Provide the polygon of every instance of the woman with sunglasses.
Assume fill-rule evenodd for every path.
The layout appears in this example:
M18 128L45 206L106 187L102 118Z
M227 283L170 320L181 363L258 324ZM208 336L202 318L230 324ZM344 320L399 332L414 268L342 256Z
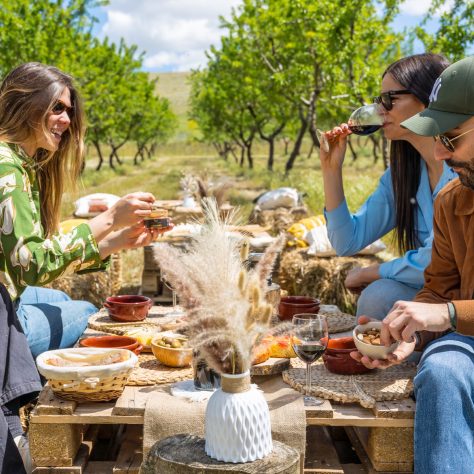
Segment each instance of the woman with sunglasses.
M361 292L357 307L357 314L383 319L397 300L412 300L424 283L424 270L431 260L433 202L440 189L456 175L449 167L434 159L434 142L432 138L419 136L402 127L401 122L428 107L433 86L440 73L450 64L443 56L427 53L407 57L399 60L389 66L382 76L381 95L374 100L384 108L385 122L383 128L385 137L391 140L390 151L390 167L383 175L376 190L355 214L351 214L346 203L343 186L342 169L347 143L347 137L351 132L345 123L324 134L330 144L328 153L321 149L320 156L325 192L325 212L330 240L338 255L353 255L394 229L400 257L385 263L350 270L345 282L347 288L355 292Z
M155 197L149 193L133 193L122 198L109 210L66 233L58 233L62 192L74 190L83 163L84 119L80 98L71 78L56 68L38 63L26 63L12 70L4 79L0 87L0 281L4 283L14 301L19 318L34 356L49 349L73 346L84 330L89 316L98 310L86 301L73 301L63 292L41 287L65 274L85 270L89 271L106 269L108 255L122 249L148 245L154 237L154 231L149 231L143 224L143 217L149 215Z

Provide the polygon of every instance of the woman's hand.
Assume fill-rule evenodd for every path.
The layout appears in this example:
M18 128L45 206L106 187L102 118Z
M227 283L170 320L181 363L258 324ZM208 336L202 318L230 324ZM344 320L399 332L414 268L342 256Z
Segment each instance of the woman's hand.
M359 267L351 269L346 276L345 283L346 288L351 291L355 293L359 293L367 286L374 281L380 279L379 268L379 264L375 264L368 267L361 268Z
M435 304L405 301L397 301L387 316L383 321L381 332L381 343L387 345L391 339L409 341L413 340L414 333L418 331L427 331L440 332L449 329L451 325L447 303Z
M153 229L148 229L142 221L132 226L121 229L110 234L99 243L100 256L103 259L113 253L123 250L143 247L151 244L158 236L167 231L171 230L174 226L172 223L168 228Z
M389 354L387 359L371 359L370 357L363 355L358 351L351 352L350 356L354 359L360 362L369 369L373 369L377 368L381 369L385 369L394 365L397 365L403 362L414 352L415 342L401 342L395 350L390 354ZM358 319L358 324L364 324L370 321L373 321L373 319L363 316Z
M320 151L320 158L322 171L340 171L342 168L347 146L347 136L352 133L346 123L344 123L339 126L335 127L331 130L323 134L323 140L326 139L328 146L328 151L326 151L324 146L321 146Z
M121 228L133 225L137 223L150 214L151 209L155 198L153 194L144 192L136 192L124 196L113 206L107 211L112 218L113 219L112 230L117 230Z

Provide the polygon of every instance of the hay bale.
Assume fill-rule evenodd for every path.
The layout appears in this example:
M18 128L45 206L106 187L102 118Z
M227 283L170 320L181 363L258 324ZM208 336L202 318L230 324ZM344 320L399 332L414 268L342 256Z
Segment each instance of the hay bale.
M287 230L292 224L308 216L309 214L307 209L304 205L299 207L289 208L280 207L272 210L262 210L257 207L255 207L249 219L250 222L258 224L264 227L271 226L271 232L276 235Z
M100 271L83 274L74 274L59 278L45 286L62 291L67 294L74 300L80 300L87 301L93 304L98 308L102 307L103 303L108 296L118 294L122 285L122 257L121 253L111 255L109 267L106 271Z
M281 258L279 270L278 281L282 289L286 290L291 295L306 295L319 298L325 304L335 304L344 312L355 314L356 305L358 296L348 291L345 287L344 282L347 274L353 267L360 266L364 267L376 263L381 263L382 259L376 256L338 257L322 257L308 256L305 249L294 249L285 251Z

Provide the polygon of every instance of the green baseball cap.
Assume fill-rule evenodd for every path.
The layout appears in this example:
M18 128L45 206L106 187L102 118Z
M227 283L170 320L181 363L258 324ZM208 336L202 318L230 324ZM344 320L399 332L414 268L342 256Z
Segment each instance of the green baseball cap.
M435 83L430 96L430 102L428 108L401 123L402 126L419 135L428 136L433 136L444 133L454 128L474 116L474 56L470 56L459 61L451 65L446 69L442 73Z

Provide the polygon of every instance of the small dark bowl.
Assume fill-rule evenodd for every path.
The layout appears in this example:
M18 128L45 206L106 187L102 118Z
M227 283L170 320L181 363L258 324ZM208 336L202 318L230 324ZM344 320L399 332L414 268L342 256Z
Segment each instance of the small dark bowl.
M333 373L347 375L352 375L365 373L371 370L366 367L362 364L351 357L350 352L358 351L352 337L341 337L343 338L329 339L327 348L323 356L324 363L327 370Z
M285 296L281 298L278 309L280 310L278 316L280 320L291 320L295 314L304 313L318 313L320 308L320 300L312 297L304 296Z
M110 318L119 322L132 322L144 320L148 314L150 307L153 305L153 301L147 297L139 295L122 295L116 296L108 297L103 305L107 308Z
M135 338L127 336L109 335L105 336L100 336L88 337L80 340L80 346L85 347L108 348L127 349L133 352L137 355L142 351L143 347Z
M158 218L144 219L144 223L147 228L163 229L171 226L171 219L167 217L164 218Z

